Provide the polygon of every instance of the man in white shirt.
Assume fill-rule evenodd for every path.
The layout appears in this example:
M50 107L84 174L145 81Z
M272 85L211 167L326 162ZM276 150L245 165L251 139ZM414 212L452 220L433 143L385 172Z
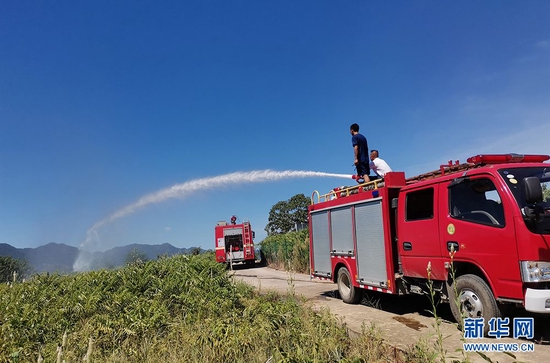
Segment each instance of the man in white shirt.
M376 177L372 178L371 176L371 180L378 179L383 179L386 173L393 171L390 167L383 159L379 158L378 151L379 150L372 150L370 154L370 160L371 158L370 167L374 172Z

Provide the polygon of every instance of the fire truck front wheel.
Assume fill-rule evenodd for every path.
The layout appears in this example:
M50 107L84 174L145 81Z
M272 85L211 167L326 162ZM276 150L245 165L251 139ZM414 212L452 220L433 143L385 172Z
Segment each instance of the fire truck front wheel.
M339 293L342 299L345 303L352 304L356 304L360 302L361 298L361 290L353 286L350 274L346 267L343 267L338 270L337 278L338 276L337 284Z
M493 317L497 318L501 316L501 312L490 288L483 279L476 275L468 274L457 277L453 285L451 285L449 294L451 310L456 321L462 326L462 318L479 318L483 317L485 319L484 332L485 336L488 333L489 327L488 321ZM458 298L455 297L458 293Z

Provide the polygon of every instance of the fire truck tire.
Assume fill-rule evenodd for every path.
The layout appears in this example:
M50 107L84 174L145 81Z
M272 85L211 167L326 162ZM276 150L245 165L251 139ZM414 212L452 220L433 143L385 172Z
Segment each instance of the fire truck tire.
M483 279L476 275L468 274L457 277L450 289L449 294L451 311L455 319L462 329L462 318L478 318L482 317L485 319L484 330L484 335L488 335L489 327L488 321L492 318L496 318L501 317L501 312L490 288ZM455 290L459 297L457 301L456 297Z
M338 270L337 279L338 290L343 302L350 304L356 304L360 302L362 297L361 294L361 290L353 286L350 274L346 267L343 267Z

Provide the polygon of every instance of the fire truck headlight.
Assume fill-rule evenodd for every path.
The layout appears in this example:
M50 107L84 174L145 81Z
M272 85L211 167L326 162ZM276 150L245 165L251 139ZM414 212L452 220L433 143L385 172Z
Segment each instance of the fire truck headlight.
M532 261L521 261L521 268L522 278L523 282L535 282L550 281L550 262Z

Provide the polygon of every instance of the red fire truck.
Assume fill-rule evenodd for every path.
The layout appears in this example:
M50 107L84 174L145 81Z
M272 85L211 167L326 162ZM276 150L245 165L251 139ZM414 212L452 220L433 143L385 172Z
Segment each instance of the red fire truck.
M240 263L255 264L254 233L248 220L238 225L236 216L232 216L230 223L220 220L215 228L215 250L217 262L226 263Z
M550 155L507 155L478 155L467 159L467 163L451 162L434 171L409 178L402 172L390 172L382 179L350 187L337 188L323 195L316 191L312 194L312 204L309 208L311 276L336 282L342 299L347 303L359 303L363 289L398 295L428 293L429 282L444 302L449 302L455 319L460 322L462 317L491 319L500 317L507 305L521 306L528 311L550 314L550 164L544 162L550 159Z

